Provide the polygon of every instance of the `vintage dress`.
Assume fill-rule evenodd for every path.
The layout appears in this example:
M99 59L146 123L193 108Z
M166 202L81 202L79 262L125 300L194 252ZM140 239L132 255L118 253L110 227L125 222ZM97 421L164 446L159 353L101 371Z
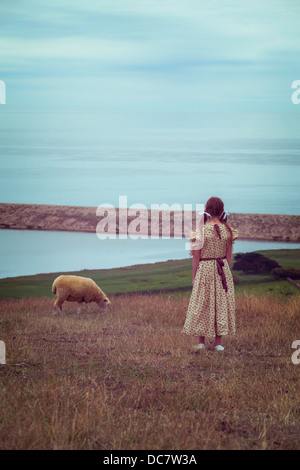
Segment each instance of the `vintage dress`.
M204 242L200 254L200 261L197 270L184 326L182 331L188 335L203 336L209 336L235 334L235 301L233 280L229 265L225 257L227 249L231 243L230 234L225 225L219 224L208 223L204 225ZM191 236L191 240L195 240L199 239L199 233L196 229ZM238 231L232 228L233 242L238 236Z

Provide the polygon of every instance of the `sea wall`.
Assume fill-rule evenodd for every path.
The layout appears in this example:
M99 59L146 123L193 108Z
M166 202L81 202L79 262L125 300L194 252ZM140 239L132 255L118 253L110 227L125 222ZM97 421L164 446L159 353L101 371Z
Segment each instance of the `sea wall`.
M96 214L96 207L65 206L28 204L0 203L0 229L44 230L61 231L95 232L98 223L106 217L107 213L103 211L101 216ZM229 224L238 230L240 239L256 239L290 241L300 242L300 215L264 214L231 213L228 218ZM128 228L139 217L141 233L150 234L150 229L161 235L163 229L162 216L158 214L154 217L154 213L147 211L128 216L122 209L122 214L116 208L116 233L119 233L121 219L126 215ZM170 235L174 236L174 214L170 213ZM196 215L193 211L190 220L190 225L195 226ZM184 232L182 223L182 234Z

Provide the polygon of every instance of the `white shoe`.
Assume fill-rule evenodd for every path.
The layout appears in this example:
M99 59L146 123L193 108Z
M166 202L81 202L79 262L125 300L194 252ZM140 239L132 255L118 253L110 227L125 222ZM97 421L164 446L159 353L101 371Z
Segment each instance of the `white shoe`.
M199 345L194 346L194 349L197 350L201 350L205 349L205 345L202 343L197 344Z
M218 345L213 348L217 351L224 351L224 347L222 345Z

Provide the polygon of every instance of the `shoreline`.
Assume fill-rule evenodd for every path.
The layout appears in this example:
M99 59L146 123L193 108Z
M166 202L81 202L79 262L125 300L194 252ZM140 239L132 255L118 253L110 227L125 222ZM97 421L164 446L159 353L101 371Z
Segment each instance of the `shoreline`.
M131 294L169 293L173 292L177 294L192 290L192 259L160 261L144 264L135 264L130 266L115 268L86 269L65 271L65 273L87 277L91 277L108 295ZM51 287L53 280L63 272L51 271L36 274L13 276L0 279L0 301L16 298L31 297L53 297ZM290 285L288 281L274 279L272 275L250 275L244 274L239 271L233 271L236 281L235 288L241 291L248 286L251 291L255 286L263 284L267 293L284 284L288 292L300 293L297 287ZM283 267L299 267L299 248L296 253L286 248L286 250L259 250L262 254L276 261Z
M146 262L135 262L131 264L126 264L119 266L101 267L103 268L95 267L87 267L67 269L59 270L53 269L49 271L40 271L32 273L22 274L13 274L2 277L0 275L0 283L5 280L8 281L14 279L22 281L31 278L40 278L52 276L57 276L60 274L65 273L81 275L86 275L87 273L128 272L140 270L145 270L147 271L157 267L170 266L176 266L177 267L192 264L192 256L185 256L187 257L176 259L171 258L162 260L160 259L151 261L147 260ZM260 252L267 253L266 257L273 253L286 252L293 253L295 260L300 258L300 243L294 242L289 242L296 246L289 248L285 247L281 248L274 247L274 248L263 247L252 250L255 252ZM234 251L233 256L240 253L244 253L244 251L237 250L239 251ZM276 244L277 242L266 241L266 243L271 243ZM260 240L259 241L262 245L264 241ZM248 240L250 243L256 240ZM283 243L286 245L289 243L285 242Z
M56 228L54 229L50 228L40 229L42 228L31 229L16 227L0 227L0 231L3 230L15 230L26 231L30 230L35 231L61 232L80 233L95 233L95 230L76 230ZM248 241L273 242L292 244L296 246L300 245L300 239L293 240L284 238L276 238L243 237L239 236L237 240ZM149 237L144 239L151 239L151 235L147 235ZM185 236L181 238L186 238ZM127 236L130 238L130 235Z
M38 230L95 233L97 225L105 217L96 214L97 207L73 206L64 206L40 204L0 203L0 229L19 230ZM300 242L300 215L268 214L230 213L228 220L228 224L238 230L240 240ZM150 209L136 214L127 216L127 227L138 218L145 231L138 233L150 236L150 231L154 228L159 236L163 235L162 217L157 210L151 213L156 215L155 225L151 220ZM119 221L124 214L116 207L116 235L120 234ZM170 236L174 238L174 212L169 214L170 220ZM196 211L192 211L191 216L192 229L196 220ZM183 238L184 234L182 229Z

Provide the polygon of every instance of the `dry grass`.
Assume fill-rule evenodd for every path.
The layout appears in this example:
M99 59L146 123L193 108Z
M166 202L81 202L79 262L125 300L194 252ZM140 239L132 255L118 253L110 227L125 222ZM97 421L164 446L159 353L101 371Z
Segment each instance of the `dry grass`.
M298 449L300 408L299 399L299 377L300 365L294 365L291 360L293 340L300 339L299 322L299 297L290 297L284 300L272 296L258 297L243 294L237 298L237 335L224 339L225 351L219 354L211 349L195 354L192 349L197 340L181 333L189 297L177 297L162 295L113 296L111 312L99 314L95 304L91 314L76 315L76 304L65 304L65 317L52 316L53 301L47 298L4 301L0 302L0 339L5 341L7 350L7 364L0 366L1 393L0 414L0 449L128 449L160 450L219 449Z

